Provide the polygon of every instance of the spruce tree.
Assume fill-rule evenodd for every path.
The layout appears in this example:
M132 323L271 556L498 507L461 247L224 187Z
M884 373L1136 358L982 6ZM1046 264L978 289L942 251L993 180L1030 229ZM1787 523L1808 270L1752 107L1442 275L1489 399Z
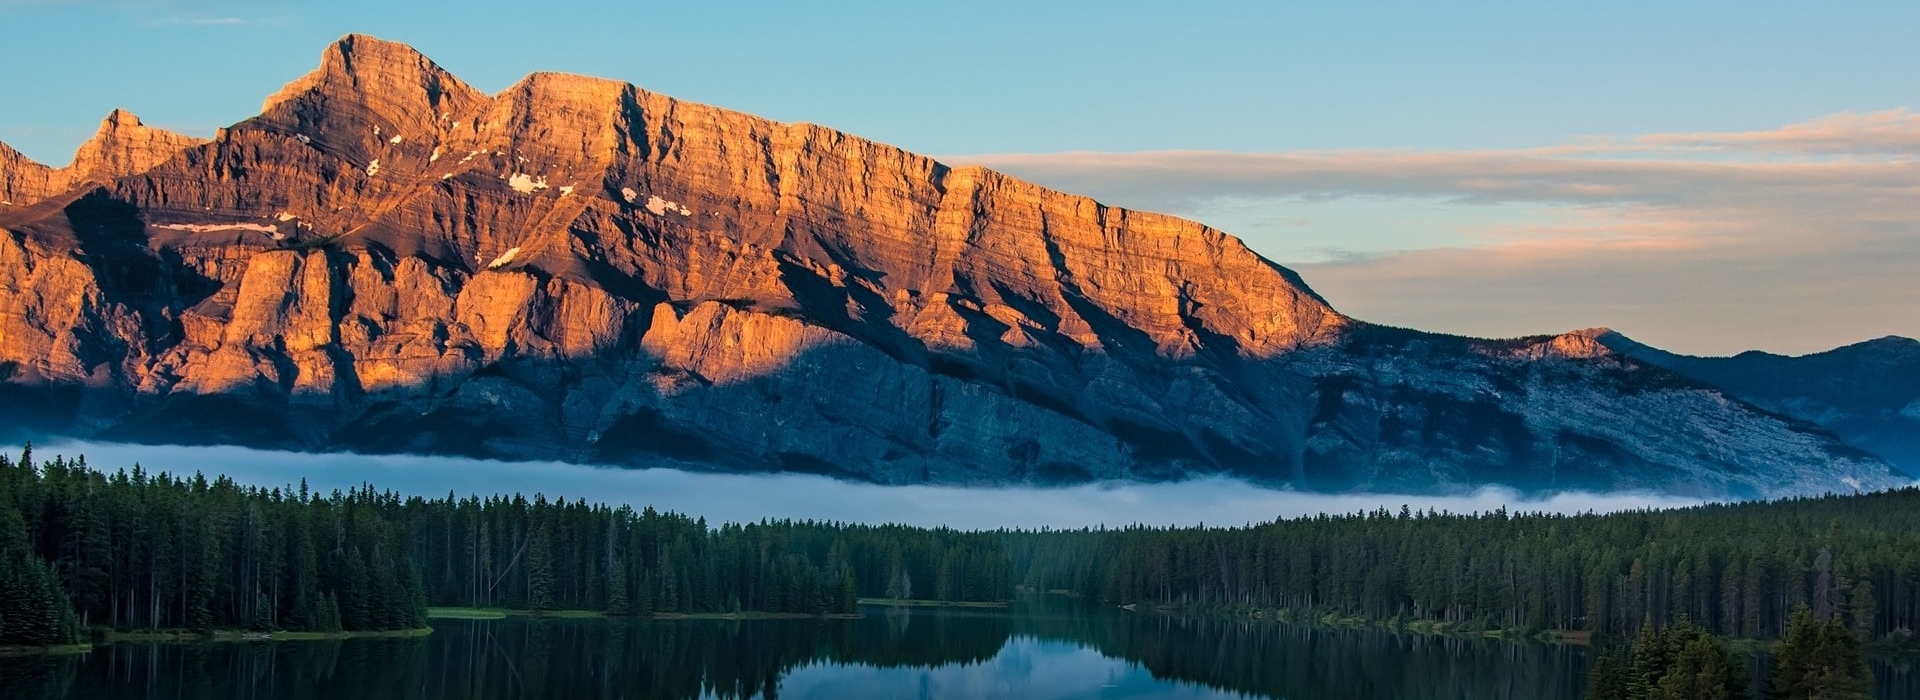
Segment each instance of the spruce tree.
M550 530L544 525L535 530L527 554L527 603L530 610L543 611L553 609L554 575L553 569L554 555Z
M1859 640L1839 620L1817 621L1811 610L1803 607L1793 614L1786 638L1776 648L1774 670L1770 678L1769 697L1775 700L1865 700L1871 697L1872 675L1864 660Z
M1628 697L1637 700L1656 698L1660 690L1660 683L1673 666L1677 652L1673 644L1680 630L1673 628L1657 631L1650 620L1644 622L1638 638L1632 646L1628 667L1627 685Z
M1731 654L1723 642L1717 638L1695 630L1680 648L1670 667L1660 681L1658 691L1653 697L1657 700L1733 700L1747 697L1745 684L1741 677L1742 666Z
M1622 663L1618 657L1610 653L1602 653L1595 660L1589 675L1589 681L1585 697L1589 700L1628 700L1627 675Z
M607 590L606 595L607 602L606 611L613 615L627 615L633 612L630 602L627 569L625 561L616 561L609 569L606 579Z

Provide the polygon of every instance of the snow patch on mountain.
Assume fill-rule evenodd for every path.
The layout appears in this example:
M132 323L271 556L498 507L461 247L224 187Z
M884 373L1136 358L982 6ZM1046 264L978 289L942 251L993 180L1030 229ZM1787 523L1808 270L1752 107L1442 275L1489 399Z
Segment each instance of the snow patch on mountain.
M512 262L521 251L521 247L512 247L499 256L487 265L487 269L492 270L502 267Z
M543 175L537 178L525 173L514 173L508 179L509 188L524 194L530 194L540 190L548 189L549 185Z

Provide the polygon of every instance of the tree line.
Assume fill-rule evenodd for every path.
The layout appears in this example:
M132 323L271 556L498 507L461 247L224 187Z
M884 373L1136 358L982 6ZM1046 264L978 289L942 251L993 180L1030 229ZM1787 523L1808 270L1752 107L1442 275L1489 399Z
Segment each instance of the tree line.
M0 645L46 646L76 641L84 628L212 630L376 631L421 628L429 605L594 610L617 614L765 612L803 614L853 613L859 597L915 598L948 601L1004 601L1012 596L1013 578L1000 534L903 527L781 521L719 526L678 514L525 496L406 498L368 486L323 494L301 485L283 488L244 487L228 478L147 473L140 467L108 473L93 469L82 458L35 461L29 447L17 460L0 455Z
M59 644L89 627L132 629L382 630L420 627L428 605L605 611L614 614L766 612L818 615L853 612L860 597L1004 602L1017 586L1073 592L1103 602L1217 609L1323 611L1384 621L1443 623L1460 629L1559 630L1630 639L1646 623L1662 630L1684 621L1719 637L1781 639L1801 606L1863 638L1903 641L1920 620L1920 490L1605 514L1442 513L1409 509L1295 518L1248 526L963 532L950 529L781 521L714 526L683 514L536 496L405 497L368 486L322 494L303 484L275 489L240 485L227 478L94 470L82 458L36 461L28 451L15 460L0 455L0 644Z
M408 629L423 626L426 599L418 570L410 558L409 527L398 498L367 489L322 496L302 488L293 491L239 486L230 479L150 474L138 467L109 474L88 468L83 458L34 461L30 448L17 461L0 455L0 556L18 570L39 571L58 602L51 610L37 599L0 596L0 645L47 645L76 641L81 628L213 630L217 629L322 631Z
M433 604L542 610L581 609L623 614L746 612L817 614L851 614L862 597L999 603L1012 597L1013 578L999 533L784 520L710 527L706 520L655 510L522 496L457 498L450 493L445 499L404 501L414 560L424 572L428 598Z
M1297 518L1241 527L1129 528L1008 533L1008 550L1023 584L1039 589L1063 589L1108 602L1209 608L1315 610L1384 621L1442 623L1462 629L1554 630L1630 638L1646 623L1662 630L1684 620L1714 635L1772 640L1785 636L1794 611L1807 606L1819 620L1836 619L1860 637L1905 642L1920 623L1920 490L1910 488L1864 495L1816 497L1606 514L1516 514L1503 509L1467 515L1403 509Z

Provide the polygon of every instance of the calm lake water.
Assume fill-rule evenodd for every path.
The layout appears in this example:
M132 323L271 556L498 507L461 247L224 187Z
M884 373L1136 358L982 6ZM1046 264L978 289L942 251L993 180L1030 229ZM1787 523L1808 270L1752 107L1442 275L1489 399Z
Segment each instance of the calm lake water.
M1425 637L1366 630L1332 630L1264 622L1180 618L1056 605L1042 602L1019 603L1006 612L869 609L861 620L649 621L631 619L435 621L436 633L419 639L260 643L110 645L81 656L0 660L0 698L258 698L262 699L593 698L731 699L1028 698L1043 700L1110 698L1236 698L1577 699L1588 655L1582 647ZM1916 699L1914 672L1882 668L1883 698Z

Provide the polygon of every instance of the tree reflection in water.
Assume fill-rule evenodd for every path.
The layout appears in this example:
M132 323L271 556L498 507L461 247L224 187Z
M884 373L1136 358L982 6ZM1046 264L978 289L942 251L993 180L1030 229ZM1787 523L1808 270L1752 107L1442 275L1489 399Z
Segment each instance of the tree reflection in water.
M349 698L356 700L451 698L638 698L681 699L1013 696L1043 698L1115 697L1192 698L1250 696L1289 698L1577 698L1587 654L1579 647L1395 634L1374 630L1325 629L1260 621L1115 612L1048 598L1029 598L1010 611L872 609L860 620L699 620L569 619L439 620L428 638L266 643L109 645L82 656L0 659L0 697L28 700L63 698ZM1881 698L1916 699L1914 674L1905 668L1880 667Z

